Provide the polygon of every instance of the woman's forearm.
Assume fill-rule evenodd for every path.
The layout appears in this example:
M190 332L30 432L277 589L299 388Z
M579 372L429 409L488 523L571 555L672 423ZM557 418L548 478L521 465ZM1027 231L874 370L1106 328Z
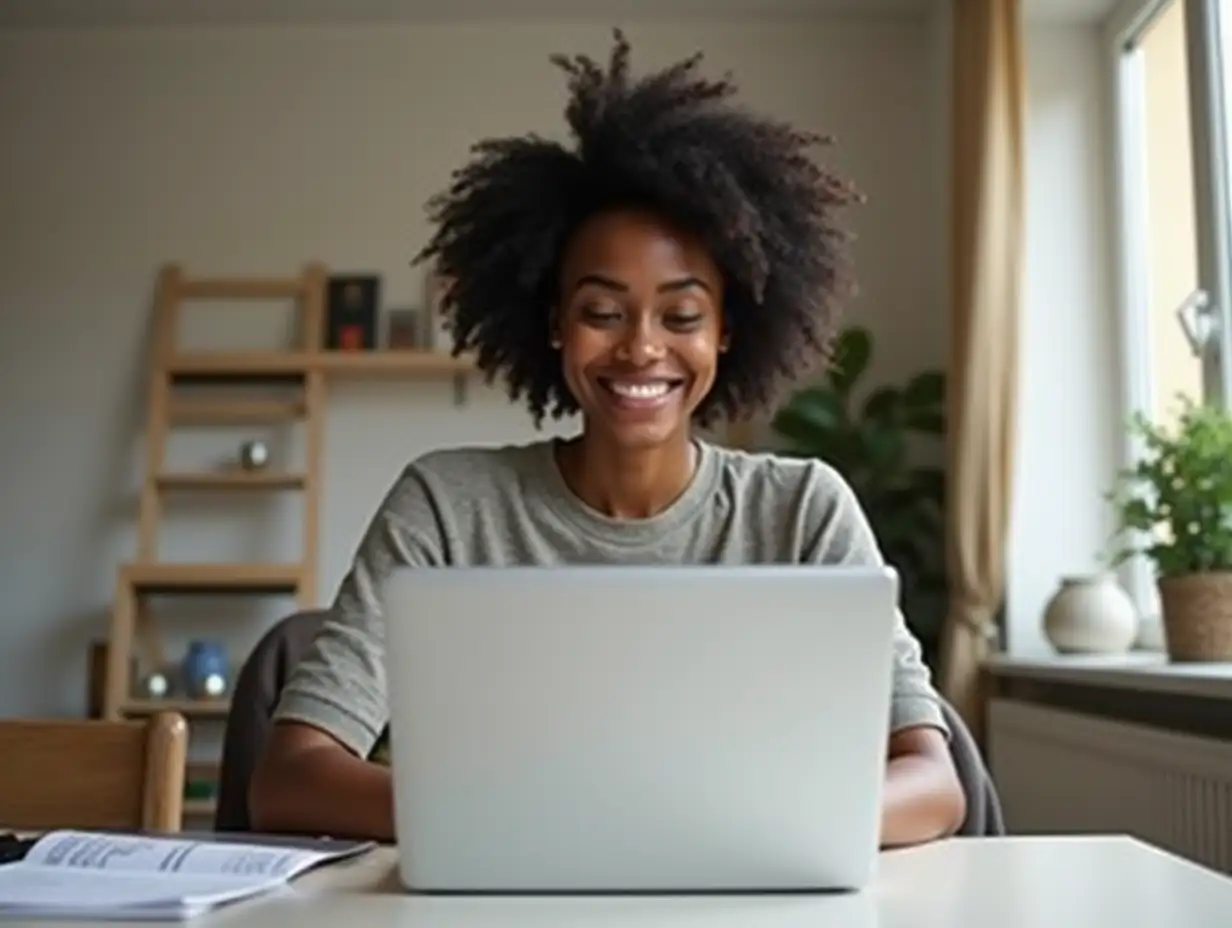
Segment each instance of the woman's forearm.
M919 844L951 835L961 826L966 814L966 799L948 756L937 756L934 752L910 751L891 756L887 766L882 808L881 843L884 848Z
M253 830L271 833L309 834L393 842L395 833L391 774L387 767L369 762L331 745L313 746L295 750L270 752L255 772L248 795Z

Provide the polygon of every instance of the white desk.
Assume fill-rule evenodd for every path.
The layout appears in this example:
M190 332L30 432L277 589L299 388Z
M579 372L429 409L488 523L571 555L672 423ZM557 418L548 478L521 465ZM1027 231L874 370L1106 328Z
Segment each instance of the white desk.
M307 874L285 892L232 906L189 923L196 928L323 928L357 924L369 928L705 928L1228 928L1232 923L1232 880L1128 838L1047 838L961 839L883 854L876 884L862 894L705 897L418 897L398 890L393 850L387 848ZM0 928L51 928L53 923L3 921Z

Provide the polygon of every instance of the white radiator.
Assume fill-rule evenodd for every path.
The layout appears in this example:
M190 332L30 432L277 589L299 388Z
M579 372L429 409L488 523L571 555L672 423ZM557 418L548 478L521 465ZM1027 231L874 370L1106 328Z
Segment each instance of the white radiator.
M989 711L989 764L1004 807L1007 829L1014 833L1126 833L1224 873L1232 874L1232 742L1194 736L1006 699L992 700Z

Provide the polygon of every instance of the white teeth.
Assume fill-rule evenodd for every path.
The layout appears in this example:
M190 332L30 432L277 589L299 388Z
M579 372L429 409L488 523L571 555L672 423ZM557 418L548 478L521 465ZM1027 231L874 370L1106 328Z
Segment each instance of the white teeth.
M638 399L654 399L664 396L669 390L668 383L660 381L651 383L624 383L614 382L611 386L614 392L622 396Z

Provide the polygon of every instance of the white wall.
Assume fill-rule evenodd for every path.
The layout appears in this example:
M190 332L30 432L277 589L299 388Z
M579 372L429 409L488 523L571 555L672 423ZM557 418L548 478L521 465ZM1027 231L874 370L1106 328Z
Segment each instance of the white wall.
M1062 575L1092 570L1105 550L1111 526L1102 498L1118 465L1119 434L1118 349L1110 222L1111 168L1110 116L1104 48L1097 25L1035 25L1028 29L1027 250L1022 326L1018 453L1010 543L1007 611L1009 648L1016 654L1040 653L1048 647L1041 634L1042 609Z
M177 259L194 273L289 273L314 257L335 268L381 271L391 303L414 301L421 283L407 263L427 235L420 208L478 136L534 130L558 134L564 84L545 56L555 51L607 52L609 27L559 24L153 30L0 34L0 214L0 592L0 714L81 712L87 640L104 633L117 564L134 554L134 493L140 477L145 388L144 346L152 283L159 263ZM839 136L831 157L869 193L869 204L852 216L863 287L856 313L879 333L877 373L898 378L941 360L945 338L942 296L944 234L935 112L941 89L924 19L631 25L636 65L660 64L704 47L714 70L734 68L752 103ZM496 392L475 392L466 408L453 407L449 384L337 385L327 423L321 597L330 597L375 502L407 458L443 444L527 439L529 420ZM269 508L249 499L245 513L186 510L169 521L168 557L266 559L295 554L292 498ZM285 602L251 619L243 604L223 603L184 628L228 636L242 649ZM273 324L233 312L190 325L195 347L270 338ZM238 435L176 443L171 453L185 466L234 449Z

